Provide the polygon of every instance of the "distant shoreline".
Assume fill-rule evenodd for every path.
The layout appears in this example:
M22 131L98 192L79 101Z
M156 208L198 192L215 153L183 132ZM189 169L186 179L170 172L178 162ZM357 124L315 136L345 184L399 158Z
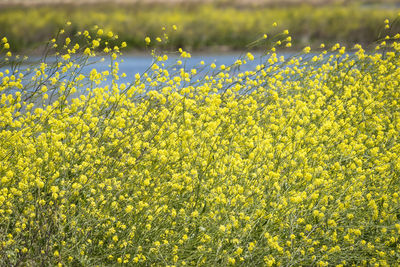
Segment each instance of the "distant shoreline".
M337 43L350 47L356 44L369 45L386 36L400 31L399 8L374 8L357 4L345 6L341 5L321 6L316 7L304 5L295 7L281 7L241 8L217 5L206 5L169 7L156 5L150 6L120 6L109 2L108 6L97 5L86 8L75 6L46 6L24 7L19 6L0 9L0 36L10 39L11 51L20 53L22 51L29 54L39 54L46 42L52 39L61 29L65 28L65 32L56 43L64 46L62 38L77 36L77 32L86 30L95 38L108 38L104 36L96 36L97 32L94 25L119 35L119 39L108 44L112 48L124 41L128 45L124 50L129 53L140 52L157 47L158 50L175 51L179 48L193 52L219 53L248 50L247 46L257 40L261 42L255 47L251 47L251 51L262 51L275 46L277 41L281 41L281 45L276 45L287 51L303 49L306 45L317 49L322 42L328 47ZM385 30L384 22L388 18L391 26ZM151 38L150 48L143 40L147 37ZM71 27L66 25L66 21L72 21ZM171 25L178 25L177 30L173 30ZM266 33L269 38L262 38ZM168 40L164 34L169 35Z
M226 5L247 6L281 6L304 5L304 4L317 6L332 5L332 4L339 5L344 5L357 3L376 4L400 4L395 0L377 0L367 1L345 0L78 0L80 1L72 0L0 0L0 6L28 6L26 7L35 6L48 5L52 6L57 5L72 5L76 6L83 5L94 5L103 4L107 5L111 4L126 5L143 5L164 4L171 5L212 4Z

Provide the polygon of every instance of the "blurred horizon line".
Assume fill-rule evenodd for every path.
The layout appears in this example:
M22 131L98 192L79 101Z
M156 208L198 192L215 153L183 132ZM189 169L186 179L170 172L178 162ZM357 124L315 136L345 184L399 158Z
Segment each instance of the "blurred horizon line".
M23 6L27 7L45 5L72 5L76 6L83 5L113 4L122 5L136 5L134 4L145 5L161 4L168 5L209 4L221 4L226 5L230 4L242 6L251 5L260 6L258 5L271 6L300 5L304 4L313 5L347 4L357 3L368 4L398 4L398 1L394 0L0 0L0 6Z

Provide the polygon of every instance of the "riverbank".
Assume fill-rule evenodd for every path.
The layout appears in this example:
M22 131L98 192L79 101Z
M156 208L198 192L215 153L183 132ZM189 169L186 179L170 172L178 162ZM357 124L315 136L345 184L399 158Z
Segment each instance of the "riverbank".
M297 49L309 44L317 46L321 43L332 44L339 42L345 45L352 45L356 43L367 44L373 43L377 38L400 30L400 23L393 23L389 29L384 29L383 21L387 18L394 20L400 9L394 5L390 9L385 5L372 6L354 4L345 6L339 5L312 6L308 5L280 7L242 8L220 5L176 5L172 6L142 5L116 5L84 6L69 5L57 6L15 6L2 8L0 12L0 36L6 36L12 41L11 46L15 51L38 50L45 45L47 40L56 34L58 30L65 27L65 21L72 21L72 26L68 28L68 35L75 35L79 29L87 28L92 33L94 24L116 33L128 43L128 49L135 51L142 51L147 47L143 39L148 35L153 41L158 36L162 36L164 32L161 28L166 27L166 31L170 37L168 41L162 48L169 50L175 50L180 47L192 51L231 51L245 48L248 44L266 34L271 36L290 28L292 40L292 48ZM171 25L179 25L177 32L171 29ZM271 26L277 21L277 27Z

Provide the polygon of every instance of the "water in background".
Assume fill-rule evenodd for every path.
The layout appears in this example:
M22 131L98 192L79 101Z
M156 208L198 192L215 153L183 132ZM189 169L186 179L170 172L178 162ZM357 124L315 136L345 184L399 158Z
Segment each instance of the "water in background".
M171 76L179 75L182 68L187 72L194 68L198 71L198 77L201 77L206 72L210 71L210 66L213 62L217 67L216 72L222 64L228 67L234 64L237 59L246 59L246 53L235 52L237 53L205 54L195 54L190 58L183 59L174 54L169 56L169 59L165 62L156 62L161 68L161 63L165 63L163 69L167 69ZM151 67L154 60L150 55L126 55L116 60L119 62L119 72L118 70L119 79L117 83L123 83L128 84L135 81L135 76L138 72L142 77L144 73L151 74ZM11 73L7 75L16 74L14 70L18 69L24 73L24 70L29 69L31 70L25 75L23 83L32 83L31 78L36 73L35 69L39 69L41 63L41 59L37 57L31 57L17 68L11 66L0 67L0 72L4 72L7 68ZM95 57L90 59L90 64L77 70L87 77L94 68L98 72L111 71L111 60L106 58L102 62L100 57ZM264 56L260 53L254 53L255 60L251 61L247 60L247 64L241 65L239 70L236 66L232 71L239 71L241 72L255 69L257 65L265 64L269 56ZM66 82L74 75L73 70L70 69L61 80ZM46 59L46 63L50 65L56 65L56 59L51 57ZM107 80L96 86L106 86L112 83L111 76ZM287 58L295 55L295 53L283 53L279 52L278 57L283 56ZM79 60L83 58L79 56L71 59L76 63L84 65ZM178 60L182 61L182 65L177 65ZM199 63L203 61L203 66ZM121 76L125 73L126 77ZM11 92L15 91L11 89Z
M209 69L209 66L213 63L218 66L222 65L229 66L234 64L236 60L245 56L245 54L235 53L228 53L224 54L202 54L194 55L190 58L182 59L176 56L169 56L169 59L164 63L166 67L171 66L168 70L172 72L178 71L183 67L187 72L194 68L198 69L201 68ZM126 78L120 78L119 82L124 83L132 82L136 73L142 74L148 71L153 61L152 56L138 55L121 56L122 61L119 65L119 74L126 73ZM103 71L110 70L110 63L106 60L103 62L98 62L85 70L85 73L89 73L91 69L96 68L97 71ZM254 60L241 67L241 70L249 70L254 69L256 65L261 64L260 60ZM175 65L178 60L182 60L182 65ZM253 55L258 59L259 54ZM202 60L204 65L199 65Z

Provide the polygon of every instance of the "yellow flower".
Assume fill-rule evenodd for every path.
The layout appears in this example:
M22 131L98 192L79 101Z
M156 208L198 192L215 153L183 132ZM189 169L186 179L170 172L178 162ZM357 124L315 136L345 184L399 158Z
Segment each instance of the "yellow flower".
M68 54L66 54L62 56L63 60L67 60L66 61L70 59L70 55Z
M249 52L247 54L247 58L251 61L255 60L254 59L254 56Z
M92 43L92 47L95 48L99 46L100 44L101 43L97 40L93 40Z
M304 48L303 51L303 52L307 54L308 53L310 52L311 48L308 46Z
M90 48L86 48L84 51L84 54L87 55L91 55L91 51Z

